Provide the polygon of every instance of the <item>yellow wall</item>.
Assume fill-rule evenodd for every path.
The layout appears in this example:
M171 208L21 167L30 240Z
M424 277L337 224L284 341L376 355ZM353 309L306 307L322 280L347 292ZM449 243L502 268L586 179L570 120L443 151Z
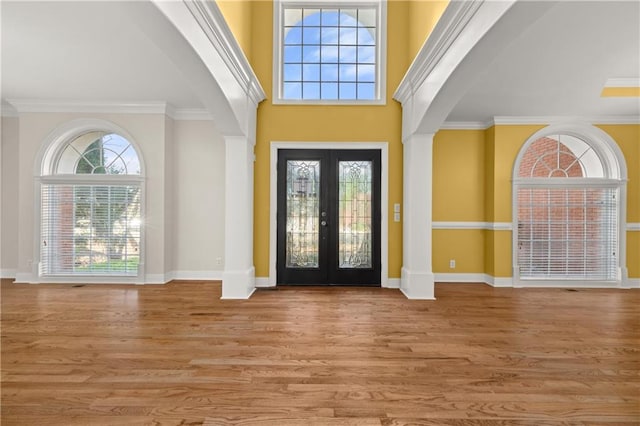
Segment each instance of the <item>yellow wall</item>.
M391 98L408 68L409 30L407 24L409 13L409 1L390 1L387 5L387 59L386 104L358 106L350 105L273 105L272 100L272 84L273 26L272 19L263 19L274 15L272 1L257 1L252 3L253 28L252 35L252 65L268 97L258 108L257 142L255 149L256 159L255 168L254 261L257 277L269 276L269 225L270 145L272 141L319 142L388 142L389 152L389 205L384 207L389 217L393 217L393 203L402 203L402 168L401 105ZM402 224L389 221L389 278L399 278L402 261Z
M423 0L413 0L409 2L408 14L409 38L408 61L412 62L426 40L428 36L432 31L445 9L449 1Z
M437 133L434 139L433 200L433 222L512 222L512 181L513 167L519 151L530 136L545 126L541 125L499 125L483 130L443 130ZM497 277L512 277L512 232L503 230L448 229L436 229L433 233L433 268L435 273L484 273ZM628 170L627 203L627 223L640 223L640 125L603 125L599 127L610 135L618 144L624 155ZM631 279L640 277L640 231L628 231L627 236L627 265ZM456 270L449 269L449 259L456 259Z
M601 97L640 97L640 87L604 87L601 93Z
M273 10L271 1L227 1L217 1L236 38L243 49L267 94L267 99L259 105L255 167L254 260L257 277L269 276L269 233L270 145L272 141L389 142L389 217L393 217L392 204L402 202L402 170L401 107L391 98L409 65L446 7L447 1L388 1L387 104L378 106L342 106L272 105ZM524 142L544 125L501 125L482 130L441 130L434 138L433 218L434 222L512 222L512 175L515 159ZM512 232L478 229L451 230L437 229L433 233L433 272L484 273L497 277L512 276ZM626 159L629 176L627 195L627 222L640 224L640 125L608 125L600 127L617 141ZM402 224L389 221L389 277L399 278L402 259ZM629 231L627 235L627 262L630 278L640 278L640 231ZM456 270L449 269L449 259L456 259Z
M618 144L625 157L628 175L627 194L627 223L640 223L640 125L599 125L599 127L613 138ZM627 259L628 273L630 278L640 278L640 231L627 231Z
M247 58L251 61L252 53L251 49L252 41L252 2L247 0L215 0L233 34Z
M434 136L433 155L433 221L485 221L485 187L484 183L485 169L485 157L484 130L441 130Z

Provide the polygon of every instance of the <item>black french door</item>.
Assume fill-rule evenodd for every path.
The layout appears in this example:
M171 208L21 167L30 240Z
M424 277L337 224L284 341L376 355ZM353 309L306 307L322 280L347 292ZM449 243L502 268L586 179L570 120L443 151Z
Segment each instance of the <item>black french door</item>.
M381 282L380 234L381 222L380 179L380 150L278 150L277 191L277 283L295 285L330 285L379 286Z

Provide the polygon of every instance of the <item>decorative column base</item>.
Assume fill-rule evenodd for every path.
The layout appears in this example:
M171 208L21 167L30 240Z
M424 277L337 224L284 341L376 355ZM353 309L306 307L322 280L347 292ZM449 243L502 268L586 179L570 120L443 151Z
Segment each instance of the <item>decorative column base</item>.
M401 273L401 280L400 289L405 296L409 299L424 300L435 300L434 291L434 274L429 272L414 272L410 271L405 268L402 268Z
M222 294L221 299L249 299L255 290L255 269L253 267L245 271L224 271L223 275Z

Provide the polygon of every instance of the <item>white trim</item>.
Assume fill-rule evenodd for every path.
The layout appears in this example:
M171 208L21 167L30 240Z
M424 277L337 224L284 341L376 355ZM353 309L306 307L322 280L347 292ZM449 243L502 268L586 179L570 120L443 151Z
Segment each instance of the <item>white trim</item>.
M636 88L640 87L640 78L635 77L633 78L610 78L605 82L604 87L619 88Z
M208 271L173 271L171 274L171 280L175 280L214 281L221 281L223 276L223 271L219 270L212 270Z
M498 116L484 122L468 122L448 121L444 122L440 128L442 130L485 130L497 125L546 125L570 122L582 122L591 123L595 125L617 125L640 124L640 116L628 115L630 116L596 116L578 117L556 116Z
M455 1L448 4L446 9L422 47L419 54L415 58L392 97L405 105L431 73L466 27L469 22L481 6L484 1Z
M210 114L205 108L177 108L165 102L140 102L94 101L90 102L78 100L29 99L9 99L10 105L2 105L2 117L16 117L24 113L73 113L92 114L96 113L109 114L163 114L175 120L213 120Z
M255 284L255 269L253 266L246 270L224 270L223 277L222 294L221 299L225 300L232 299L249 299L256 289Z
M439 283L481 283L488 284L489 276L485 274L479 273L434 273L434 279L436 284Z
M255 106L265 99L266 95L260 83L242 49L234 36L216 2L204 0L183 1L187 7L229 70Z
M435 273L435 283L483 283L498 288L509 288L513 287L518 288L607 288L611 289L628 288L640 288L640 278L626 279L626 286L622 286L618 283L580 280L572 281L522 281L515 283L514 277L494 277L490 275L481 273Z
M7 101L13 106L19 114L28 113L111 113L134 114L167 114L167 102L114 102L110 101L102 102L98 101L92 102L73 100L28 99L8 99Z
M489 127L486 122L463 122L445 121L440 128L442 130L485 130Z
M401 281L401 279L397 278L388 278L386 286L382 286L383 288L400 289Z
M269 278L270 277L256 277L255 282L255 287L258 288L272 288L276 287L275 284L271 284Z
M42 223L41 200L41 185L47 182L66 182L78 184L87 183L116 182L123 185L129 184L139 186L141 192L140 199L140 213L142 218L146 218L146 165L142 151L138 143L125 129L110 121L91 118L82 118L68 121L58 126L45 137L37 154L34 163L34 222L32 275L28 279L37 282L49 282L50 278L40 276L38 266L41 260L41 227ZM54 165L56 157L67 142L86 132L96 130L114 132L124 137L136 151L140 167L140 175L116 176L118 175L84 176L77 175L74 181L68 180L70 176L54 176ZM145 226L141 226L139 251L140 255L140 262L137 276L124 278L128 281L147 281L145 272L146 234ZM117 282L125 282L120 277ZM103 280L102 276L94 281ZM60 279L55 276L50 279Z
M386 105L387 55L387 0L314 0L310 1L292 0L273 0L273 32L272 104L278 105ZM377 98L372 100L291 100L282 98L281 71L282 55L282 19L284 6L288 7L321 8L347 8L351 6L356 7L376 7L377 15L376 66L376 88Z
M19 114L17 110L11 105L2 103L1 108L1 117L6 118L14 118L19 117Z
M500 230L511 231L513 228L513 224L510 222L448 222L440 221L438 222L432 222L432 229L469 229L492 230Z
M611 136L601 129L592 125L580 122L566 122L551 125L534 132L522 145L513 164L512 173L512 217L513 229L516 229L518 221L518 188L529 188L538 186L547 188L556 185L560 187L609 187L618 189L618 246L617 267L619 271L617 283L623 285L627 270L625 226L626 222L627 184L627 167L625 158L619 146ZM583 140L593 149L601 160L604 171L604 178L577 178L573 179L551 178L519 178L518 174L523 157L533 143L541 137L560 134L567 134ZM521 280L518 265L518 232L512 232L512 266L514 286L531 286L550 287L559 285L552 281ZM600 285L611 286L610 282L580 281L584 287L591 287ZM571 281L559 281L565 286Z
M17 270L15 269L0 269L0 279L15 279Z
M389 176L388 142L290 142L272 141L270 147L270 188L269 251L269 286L275 286L277 273L276 269L277 259L277 161L279 149L321 149L338 150L342 149L371 150L380 150L381 154L381 268L381 287L388 287L388 272L389 265L388 250L388 234L389 220L388 216Z
M497 116L488 122L487 128L496 125L555 125L569 123L607 124L640 124L640 116L629 115L627 116L586 116L582 117L570 116Z
M629 232L636 231L640 231L640 223L627 223L626 226L626 230Z

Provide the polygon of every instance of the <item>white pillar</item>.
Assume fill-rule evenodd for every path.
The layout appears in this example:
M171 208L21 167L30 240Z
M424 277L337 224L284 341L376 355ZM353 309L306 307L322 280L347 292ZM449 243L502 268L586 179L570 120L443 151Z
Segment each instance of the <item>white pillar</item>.
M222 284L222 299L248 299L255 290L255 269L253 263L253 204L254 172L254 142L245 137L225 136L225 266Z
M403 214L403 265L401 273L401 291L410 299L434 299L434 277L432 269L432 162L433 134L413 134L403 142L403 201L404 205Z

